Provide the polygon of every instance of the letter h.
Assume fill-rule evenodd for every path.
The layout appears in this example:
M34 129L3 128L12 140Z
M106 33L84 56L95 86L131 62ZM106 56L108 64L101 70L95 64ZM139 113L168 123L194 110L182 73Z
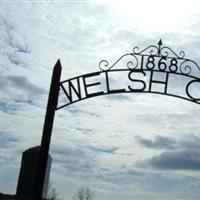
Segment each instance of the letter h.
M163 72L164 73L166 74L165 79L164 81L158 80L153 79L153 73L155 72L151 71L150 78L149 88L149 92L152 92L152 86L153 82L155 84L163 84L164 86L164 94L167 94L167 90L168 82L169 74L170 73L166 72L167 73Z

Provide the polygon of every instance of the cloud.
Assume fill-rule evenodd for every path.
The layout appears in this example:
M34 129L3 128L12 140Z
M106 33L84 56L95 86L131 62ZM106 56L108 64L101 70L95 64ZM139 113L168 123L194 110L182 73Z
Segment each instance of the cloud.
M45 93L45 90L44 89L33 84L25 77L23 76L9 76L5 77L6 81L9 85L14 87L23 89L29 91L34 92L32 93L40 94Z
M17 105L10 103L8 103L0 101L0 110L1 110L6 113L11 114L13 114L20 108L15 106Z
M127 170L127 172L123 173L129 176L144 176L145 174L145 172L139 171L134 169L131 169Z
M93 132L93 130L92 129L80 128L79 127L75 128L75 129L83 134L92 134Z
M139 144L141 144L143 147L155 149L170 149L168 150L175 149L192 149L196 150L200 149L200 137L196 135L193 134L189 134L187 139L183 137L179 138L180 139L175 139L158 135L153 138L155 139L147 139L138 135L136 136L135 137L135 138Z
M88 146L88 150L89 149L98 153L105 153L112 154L116 154L118 149L120 148L116 147L111 148L113 147L101 148L93 146Z
M56 164L56 165L60 165L60 167L65 168L68 173L71 174L88 173L94 170L95 166L95 157L94 159L93 155L89 154L87 150L82 148L82 149L76 146L74 146L70 145L69 147L65 148L57 147L53 148L52 155L53 155L53 159Z
M27 42L23 34L19 33L15 24L9 21L4 17L3 16L2 25L5 28L2 30L6 31L4 32L3 43L3 47L5 44L6 48L3 49L3 50L11 63L15 65L23 67L27 67L27 63L24 54L30 54L31 52L31 51L28 46Z
M200 137L195 135L189 135L188 138L186 138L182 139L179 143L180 147L187 149L200 150Z
M26 66L28 65L17 56L13 54L8 54L8 58L12 64L19 66L27 67Z
M152 167L157 169L166 170L200 170L200 156L199 151L194 151L187 150L183 151L174 151L176 152L170 151L162 153L158 156L155 156L147 160L143 161L141 161L139 165L144 166Z
M161 153L160 155L154 156L152 158L148 159L138 162L138 165L152 167L157 169L168 170L193 170L195 171L200 169L200 155L199 153L200 147L199 143L200 139L198 136L194 135L189 135L187 141L185 138L177 139L176 140L168 137L158 136L156 136L154 140L149 139L145 139L139 136L136 136L137 141L143 146L149 148L161 150L159 149L167 149L167 151Z
M33 95L35 97L41 95L46 94L46 90L41 87L34 84L30 82L28 78L24 76L20 76L10 75L8 76L3 77L2 76L0 89L3 91L4 97L7 96L7 97L12 99L13 100L17 100L21 101L26 100L32 100L33 98L32 99Z
M18 145L19 140L15 137L10 134L6 133L8 132L0 131L0 135L4 138L1 140L1 144L0 149L8 148L12 148L16 146L17 145ZM2 155L3 157L3 154Z
M140 144L145 147L149 148L162 149L174 149L176 146L176 142L172 139L167 137L159 136L160 135L156 136L154 140L148 139L142 138L144 137L137 136L135 137L139 144Z
M126 94L108 94L110 95L106 95L105 97L110 100L113 101L113 100L120 101L131 101L131 97Z
M90 116L96 118L102 117L100 116L95 112L93 110L89 110L84 108L79 105L75 104L77 105L71 105L71 106L67 108L67 112L69 112L73 115L79 116L81 115L85 115Z
M195 188L199 189L200 187L200 180L196 180L198 181L195 181L191 183L188 184L189 187Z
M115 171L111 169L101 169L97 175L97 177L103 181L107 182L105 183L110 183L117 186L123 187L127 188L126 184L129 183L135 184L136 183L132 180L138 180L144 178L145 174L145 173L142 172L135 169L131 169L126 171L119 171L115 170ZM122 183L126 185L124 185L122 186Z

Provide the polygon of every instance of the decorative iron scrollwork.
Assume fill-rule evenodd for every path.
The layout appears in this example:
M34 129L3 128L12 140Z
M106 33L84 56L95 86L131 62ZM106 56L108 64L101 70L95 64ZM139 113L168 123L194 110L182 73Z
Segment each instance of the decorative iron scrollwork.
M134 47L132 53L127 53L123 55L116 61L115 61L111 66L107 60L103 60L99 62L99 68L103 71L108 71L114 69L125 57L130 56L130 60L126 61L125 63L125 67L129 69L148 70L153 70L160 71L164 72L177 73L185 75L190 75L193 73L199 77L200 75L200 68L198 64L194 61L187 58L185 58L185 52L181 50L178 54L170 48L166 46L163 46L162 40L160 40L157 46L155 45L151 45L144 49L140 51L138 47Z
M124 54L112 64L105 60L100 61L99 65L100 71L93 72L85 74L60 82L60 90L65 97L61 101L63 104L57 107L57 110L69 105L85 99L103 95L125 93L148 93L165 95L175 97L199 104L200 104L200 68L196 62L185 57L185 53L181 50L178 54L168 47L162 45L162 40L160 40L157 45L152 45L140 51L138 47L133 48L133 52ZM173 84L174 80L178 80L175 88ZM184 76L183 82L181 80L182 76Z
M138 59L135 55L131 53L127 53L127 54L122 55L117 61L110 66L108 61L106 60L101 60L99 63L99 68L103 71L107 71L111 69L120 61L125 57L131 56L129 57L132 58L128 60L126 64L126 67L130 69L136 69L138 66Z

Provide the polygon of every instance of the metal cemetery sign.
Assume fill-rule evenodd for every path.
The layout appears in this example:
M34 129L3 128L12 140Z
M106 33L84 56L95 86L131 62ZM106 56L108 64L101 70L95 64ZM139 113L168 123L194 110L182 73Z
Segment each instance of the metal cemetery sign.
M61 89L66 96L66 103L63 105L59 105L57 109L63 108L68 105L84 99L96 96L117 93L133 93L137 92L162 94L176 97L195 102L200 104L200 93L196 92L195 88L200 86L200 68L195 61L185 58L185 53L181 51L179 55L168 47L162 46L162 41L160 40L157 46L152 45L141 51L139 51L137 47L133 49L133 52L125 54L118 59L115 63L110 66L107 60L102 60L99 64L100 71L82 75L68 80L62 81L60 84ZM175 84L179 91L175 90ZM117 81L114 77L118 77ZM116 88L117 84L119 88Z
M100 70L95 72L78 76L64 81L60 81L61 71L61 65L59 59L56 64L53 72L45 120L41 144L39 161L34 200L41 200L47 162L52 130L55 111L76 102L89 98L97 96L118 93L150 93L171 96L179 98L193 102L200 105L200 68L196 62L185 57L185 53L182 51L177 54L170 48L166 46L163 46L161 39L157 45L151 45L143 50L139 50L136 46L131 53L124 54L111 65L110 66L108 60L102 60L99 64ZM65 98L62 105L57 105L58 96L61 96L61 91Z

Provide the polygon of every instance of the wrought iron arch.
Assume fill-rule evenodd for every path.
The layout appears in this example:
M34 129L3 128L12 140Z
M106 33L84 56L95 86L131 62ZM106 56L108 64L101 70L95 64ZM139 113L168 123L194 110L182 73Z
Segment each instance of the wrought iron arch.
M200 66L194 61L185 57L185 53L182 51L177 54L170 48L162 45L162 40L160 40L157 45L151 45L140 51L138 47L133 48L132 52L123 55L112 64L110 65L106 59L99 62L99 71L81 75L64 81L60 81L61 73L61 65L59 59L54 68L51 83L45 119L41 144L37 175L36 180L36 184L34 196L33 200L42 200L42 193L49 149L55 111L74 103L85 99L97 96L118 93L150 93L171 96L183 99L200 105L200 91L195 91L190 89L196 85L200 88ZM128 83L124 85L126 87L118 88L113 88L111 82L111 78L112 73L126 73L126 78ZM170 90L170 84L172 78L176 78L184 77L184 85L182 81L178 86L182 89L182 93L180 94ZM67 102L62 105L58 105L59 90L65 95ZM154 86L163 86L162 90L154 90ZM160 79L159 75L163 75L164 79Z
M195 103L200 104L200 93L196 93L192 92L191 87L195 85L200 84L200 68L198 64L194 61L185 57L185 53L182 51L177 54L170 48L162 45L162 40L160 40L157 45L151 45L144 49L140 51L138 47L135 47L131 53L127 53L123 55L112 64L110 65L107 60L103 60L99 62L99 67L100 71L93 72L88 74L85 74L66 80L60 82L60 87L64 94L66 95L67 101L64 105L58 105L57 110L76 102L89 98L96 96L117 93L134 93L138 92L159 94L164 95L171 96L194 102ZM110 76L116 72L120 73L125 72L127 73L127 78L130 83L123 88L117 89L111 89ZM176 74L176 77L184 76L187 80L185 85L178 85L182 87L182 94L176 94L176 92L170 92L170 78L175 77ZM97 79L101 76L101 81L94 81L87 84L87 80L92 79ZM91 93L87 90L97 87L98 85L101 89L95 91ZM152 86L163 86L163 90L154 90ZM164 81L153 77L159 75L164 76ZM133 75L138 75L142 76L142 79L135 79ZM134 87L130 84L139 84L143 87ZM103 89L99 86L106 85ZM145 82L144 77L146 80Z

